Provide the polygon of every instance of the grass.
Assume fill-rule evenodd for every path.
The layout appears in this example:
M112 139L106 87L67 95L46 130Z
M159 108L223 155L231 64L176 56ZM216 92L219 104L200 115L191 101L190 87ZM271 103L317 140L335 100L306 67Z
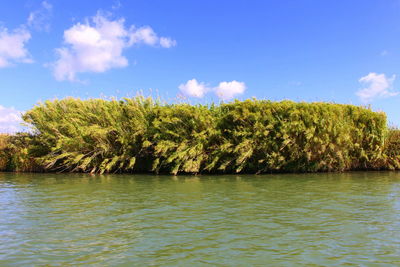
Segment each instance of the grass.
M378 169L399 169L400 130L388 129L385 114L358 106L327 103L300 103L288 101L274 102L256 99L213 105L163 104L150 98L135 97L118 100L91 99L85 100L69 98L41 103L25 113L23 119L32 126L32 134L0 135L0 170L19 171L44 171L107 173L123 172L188 173L248 173L336 171Z

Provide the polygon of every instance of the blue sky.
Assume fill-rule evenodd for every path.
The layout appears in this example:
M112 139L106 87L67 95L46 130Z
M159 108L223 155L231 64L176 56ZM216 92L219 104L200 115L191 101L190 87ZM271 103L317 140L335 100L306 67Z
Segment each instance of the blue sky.
M398 93L400 69L400 0L351 1L283 0L236 1L120 0L101 1L51 0L42 1L26 0L15 0L1 6L0 18L0 131L14 131L18 122L18 114L42 100L73 96L82 98L108 96L122 97L135 95L137 91L160 96L169 102L184 97L193 103L252 98L277 100L288 99L299 101L325 101L363 105L371 105L374 110L381 110L387 112L390 125L400 125L398 108L400 97Z

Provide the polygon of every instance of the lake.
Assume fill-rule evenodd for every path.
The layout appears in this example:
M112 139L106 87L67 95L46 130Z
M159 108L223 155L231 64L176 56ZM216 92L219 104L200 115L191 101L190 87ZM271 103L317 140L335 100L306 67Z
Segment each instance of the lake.
M347 173L199 176L114 175L58 174L28 174L0 173L0 266L52 265L119 265L214 266L283 265L287 266L310 265L400 265L400 172L352 172Z

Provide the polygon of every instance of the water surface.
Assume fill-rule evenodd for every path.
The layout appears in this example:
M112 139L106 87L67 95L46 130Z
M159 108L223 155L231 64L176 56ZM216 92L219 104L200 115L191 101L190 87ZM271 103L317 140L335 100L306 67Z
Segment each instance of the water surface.
M375 266L400 264L400 173L390 172L356 172L340 174L262 175L218 176L196 176L111 175L95 176L79 174L22 174L0 173L0 266L47 265L55 266L76 265L141 265L218 266L275 265L296 266L300 264L317 265L353 265Z

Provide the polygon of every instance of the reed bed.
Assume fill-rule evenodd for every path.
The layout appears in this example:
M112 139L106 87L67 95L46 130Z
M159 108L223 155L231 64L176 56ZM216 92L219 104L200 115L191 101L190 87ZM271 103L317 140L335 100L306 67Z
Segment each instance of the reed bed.
M33 127L30 134L23 133L11 136L0 135L0 170L17 171L45 171L107 173L123 172L186 173L246 173L334 171L384 169L399 169L400 132L387 127L386 115L363 107L328 103L300 103L289 101L275 102L255 99L214 105L164 104L149 98L136 97L117 100L92 99L84 100L69 98L41 103L25 113L22 119Z

